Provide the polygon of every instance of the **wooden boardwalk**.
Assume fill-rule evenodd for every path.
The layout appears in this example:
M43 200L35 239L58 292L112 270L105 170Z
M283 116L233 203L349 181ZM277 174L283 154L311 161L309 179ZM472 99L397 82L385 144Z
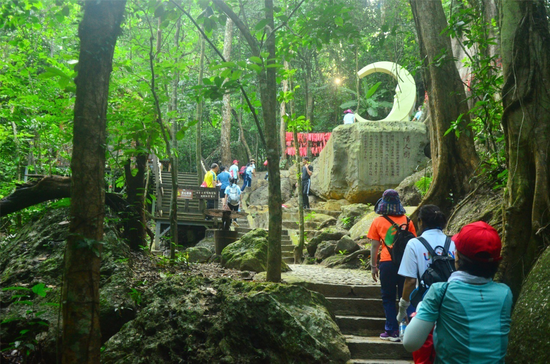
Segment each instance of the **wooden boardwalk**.
M214 189L201 187L196 173L178 173L178 213L177 215L178 225L197 226L202 226L206 228L211 228L218 225L219 220L215 218L211 220L206 220L205 211L206 202L204 200L208 197L216 196L214 208L218 208L219 204L219 188ZM162 171L158 174L154 173L154 179L155 199L153 215L156 224L155 243L155 249L159 249L159 242L161 237L169 231L169 227L163 229L167 225L169 226L169 220L172 191L172 178L171 173Z

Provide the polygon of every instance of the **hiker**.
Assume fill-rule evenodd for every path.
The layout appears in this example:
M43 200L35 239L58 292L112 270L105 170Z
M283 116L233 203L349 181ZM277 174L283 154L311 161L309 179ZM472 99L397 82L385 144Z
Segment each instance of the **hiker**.
M224 166L220 167L220 172L217 177L217 180L221 183L220 188L220 198L224 199L225 195L225 189L229 186L231 177L229 172L226 171Z
M406 350L413 351L421 347L435 324L434 335L436 363L504 363L507 348L511 317L512 293L508 286L492 281L501 260L501 240L496 230L485 222L479 221L465 226L452 238L456 246L456 265L457 271L452 274L447 282L433 283L417 309L417 313L405 331L403 343Z
M352 124L355 122L355 118L354 113L351 109L348 109L344 111L343 124Z
M382 198L378 200L375 206L375 213L382 215L373 220L368 232L367 237L370 241L371 247L371 275L375 282L380 278L381 289L381 293L385 314L385 331L380 334L380 339L397 342L400 341L398 323L396 319L397 314L396 305L396 292L399 292L399 297L403 289L404 278L398 275L398 264L392 261L392 255L390 249L393 249L394 238L397 238L397 231L393 225L397 225L409 231L411 236L416 236L415 228L412 222L409 218L405 216L405 210L400 201L397 191L388 188L383 194ZM378 255L380 249L380 263L378 264Z
M269 173L267 170L264 177L265 180L268 180ZM264 161L263 165L266 167L268 166L268 160Z
M218 185L217 180L217 173L219 169L219 168L218 164L214 163L213 163L210 170L205 175L203 184L201 186L209 188L214 188ZM215 200L206 200L206 208L209 209L213 209L215 204ZM207 220L211 220L212 218L208 216L206 218Z
M255 160L253 159L252 158L247 166L243 177L244 181L241 191L244 192L244 191L247 186L251 188L252 180L252 176L256 177L255 170Z
M230 166L229 171L230 177L234 179L238 179L239 175L239 171L238 160L234 160L232 165Z
M433 257L424 244L428 244L433 252L438 255L447 254L454 260L456 250L455 245L450 238L445 235L441 230L445 228L447 220L445 215L436 205L425 205L420 208L418 216L418 223L419 229L422 233L418 238L410 240L406 246L402 261L399 268L398 274L404 278L404 282L402 294L399 303L399 311L396 319L400 323L407 315L407 310L410 305L410 297L417 284L417 279L421 279L429 266L433 261ZM415 363L433 363L435 356L431 332L422 348L417 351L413 352L413 358ZM448 239L449 247L445 250L445 245Z
M413 121L420 121L420 117L421 118L423 113L422 109L422 105L418 106L418 107L417 111L412 120Z
M303 209L310 209L309 200L309 194L311 182L311 176L313 171L313 167L309 163L309 157L303 157L302 160L303 165L301 177L302 181L302 191Z
M239 209L241 198L241 190L237 183L239 179L235 178L230 178L230 184L225 190L225 196L223 202L224 208L228 207L231 211L239 211ZM238 227L237 219L233 219L233 226Z

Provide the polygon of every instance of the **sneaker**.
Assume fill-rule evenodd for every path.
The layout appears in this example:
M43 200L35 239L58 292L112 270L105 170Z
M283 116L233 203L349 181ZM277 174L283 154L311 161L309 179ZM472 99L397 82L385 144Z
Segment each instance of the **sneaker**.
M239 225L236 221L232 221L234 222L232 223L234 227L238 228L239 226Z
M386 332L381 333L379 337L380 337L380 339L393 342L400 342L399 333L400 332L396 331L390 333L385 331Z

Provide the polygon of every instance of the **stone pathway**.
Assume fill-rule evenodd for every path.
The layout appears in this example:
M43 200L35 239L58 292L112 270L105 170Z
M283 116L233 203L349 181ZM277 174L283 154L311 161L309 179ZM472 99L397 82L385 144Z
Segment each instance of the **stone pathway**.
M282 279L290 281L304 281L314 283L319 283L339 285L349 285L353 286L358 285L374 285L376 284L371 277L370 271L355 269L336 269L328 268L318 265L307 265L289 264L289 267L293 270L282 274Z
M347 364L381 364L385 363L404 364L411 363L412 355L405 351L401 343L390 342L379 339L378 334L383 331L385 319L380 293L380 286L373 281L370 275L370 271L351 269L334 269L316 265L300 265L290 264L292 271L281 274L284 282L303 284L307 288L323 294L329 303L329 308L335 316L336 322L344 335L351 354L351 359Z

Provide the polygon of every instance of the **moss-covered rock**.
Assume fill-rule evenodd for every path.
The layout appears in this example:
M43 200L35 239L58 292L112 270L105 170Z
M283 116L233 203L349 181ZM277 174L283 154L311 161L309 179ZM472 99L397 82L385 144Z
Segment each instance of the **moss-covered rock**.
M320 213L316 213L312 212L313 213L306 214L305 221L305 229L309 230L313 230L322 229L327 227L336 225L337 220L332 216Z
M308 242L306 246L309 255L314 256L316 251L319 244L326 241L334 240L338 241L344 236L350 233L346 230L335 227L330 227L322 230L312 238Z
M550 363L550 342L547 337L550 332L550 303L550 249L547 248L535 265L524 282L513 312L507 357L507 362L514 363Z
M191 263L203 263L207 262L211 259L214 254L208 247L202 246L197 246L195 247L191 247L186 249L186 251L188 255L188 261Z
M138 315L136 319L126 325L106 343L101 363L148 363L315 363L344 363L351 358L345 340L326 307L326 300L320 295L298 286L275 284L238 282L225 279L213 280L173 276L155 285L145 293L146 306Z
M222 252L222 266L229 268L259 272L267 271L268 232L262 229L256 229L247 233L239 240L227 246ZM281 262L281 271L285 272L286 271L291 270L286 263Z
M351 204L346 206L342 206L342 211L338 218L337 227L339 227L348 230L358 221L359 221L362 216L367 213L374 211L372 206L360 203L356 204Z
M63 262L65 243L68 233L68 209L53 209L44 213L34 221L26 225L14 236L9 237L0 242L0 280L2 288L13 287L31 288L38 284L43 284L49 289L44 298L31 291L0 291L0 321L11 320L9 325L1 325L0 330L1 343L4 347L17 340L21 330L28 330L38 319L47 325L39 325L45 328L44 332L36 337L44 359L55 363L55 348L57 325L59 314L59 297L62 286ZM116 237L111 227L107 223L102 253L100 291L100 321L102 337L105 341L120 329L122 325L135 317L135 304L129 294L128 283L132 278L130 250L124 242ZM23 298L14 297L15 292L28 296ZM28 304L13 304L14 301L29 301Z
M318 246L314 256L317 261L319 262L335 254L335 249L337 242L338 241L331 240L333 241L329 241L321 242Z

